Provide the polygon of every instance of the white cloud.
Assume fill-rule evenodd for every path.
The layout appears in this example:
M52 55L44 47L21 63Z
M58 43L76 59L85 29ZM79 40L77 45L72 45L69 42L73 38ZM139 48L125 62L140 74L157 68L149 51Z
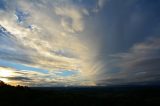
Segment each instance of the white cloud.
M63 6L61 6L55 7L55 13L60 16L61 16L61 24L65 30L66 30L73 33L73 32L77 31L75 32L83 31L84 27L84 24L83 19L84 15L85 15L89 14L87 10L84 8L77 8L76 6L70 5L69 6L67 5Z
M43 83L50 82L55 82L71 84L76 85L83 83L83 84L90 85L90 84L95 85L94 79L96 75L96 71L92 70L93 65L91 61L93 60L93 53L88 44L87 46L84 40L83 42L77 34L83 31L85 27L84 22L85 17L89 15L89 12L84 8L74 4L70 1L67 2L62 0L58 1L46 0L48 1L16 1L16 3L8 2L8 9L0 13L1 18L0 23L3 27L15 37L15 39L10 39L14 42L8 45L10 43L3 40L5 39L1 40L7 44L2 45L7 47L3 50L1 45L0 48L0 59L8 60L29 66L36 67L49 70L49 71L54 73L54 70L64 69L65 70L78 70L79 72L77 76L73 76L68 78L63 78L57 77L50 75L49 79L39 74L37 76L38 79L37 84L39 84L41 79L47 80ZM29 14L25 20L24 24L20 24L17 22L17 18L15 13L17 8L23 12L27 12ZM34 78L35 76L31 77L32 75L30 73L29 78ZM25 27L29 25L31 28ZM65 6L62 5L65 4ZM10 38L5 38L8 39ZM11 49L8 48L13 48Z

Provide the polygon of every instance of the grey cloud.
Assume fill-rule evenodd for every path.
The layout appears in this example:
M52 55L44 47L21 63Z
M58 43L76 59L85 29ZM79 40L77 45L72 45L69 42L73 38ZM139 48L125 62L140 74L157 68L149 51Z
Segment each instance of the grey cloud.
M27 77L22 77L18 76L20 77L16 76L18 77L3 77L9 79L9 80L20 81L32 81L32 79Z
M69 58L77 58L77 56L73 53L67 49L62 49L58 50L50 51L57 55L62 56Z
M98 12L104 7L105 3L111 1L109 0L96 0L97 2L96 6L93 10L93 12Z
M116 54L117 55L112 55L112 59L113 58L111 63L112 65L109 70L116 67L120 71L109 73L108 71L108 75L106 78L105 82L111 84L121 84L146 83L150 84L150 82L159 81L160 81L160 44L160 40L159 38L155 38L153 39L145 41L147 42L137 44L133 47L131 48L129 52ZM103 80L102 82L104 82ZM107 73L106 74L107 76Z
M1 53L0 57L1 59L13 61L27 63L25 64L31 63L29 64L33 63L32 59L30 58L25 49L25 48L22 43L17 40L15 36L11 34L12 33L6 30L8 29L6 29L2 26L0 24L0 55Z

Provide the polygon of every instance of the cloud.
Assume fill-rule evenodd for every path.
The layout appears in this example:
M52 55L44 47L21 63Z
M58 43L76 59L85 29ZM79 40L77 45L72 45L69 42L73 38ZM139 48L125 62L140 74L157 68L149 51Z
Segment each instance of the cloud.
M37 68L40 68L48 70L52 72L56 70L80 70L79 76L83 78L76 79L79 80L88 79L92 80L92 75L91 77L88 71L91 64L87 61L91 59L90 53L89 46L85 45L79 38L81 36L77 36L79 32L83 32L84 28L84 24L83 19L88 13L86 9L81 7L75 6L72 1L64 2L66 1L51 1L49 0L45 1L16 1L16 3L11 2L7 2L7 9L2 11L0 14L2 16L0 22L1 27L7 31L1 34L0 59L7 61L16 62L20 64ZM65 6L62 5L65 4Z
M98 7L102 8L104 5L106 1L110 1L108 0L98 0Z
M22 82L27 81L29 80L30 81L32 79L25 77L3 77L9 80L18 81L24 81Z
M64 30L65 30L72 33L76 32L80 32L83 31L84 28L84 24L83 19L84 15L88 15L88 11L84 8L79 8L73 5L65 5L61 6L55 7L55 13L60 16L61 16L61 25L63 26Z
M158 65L159 61L159 38L157 39L148 40L142 43L137 42L139 39L139 42L144 40L141 36L149 36L144 34L140 29L151 24L143 24L149 22L153 15L149 12L145 13L133 5L138 1L130 1L118 2L107 0L97 0L92 3L87 1L61 0L34 0L20 1L7 1L1 2L4 6L0 10L0 53L0 66L6 66L7 68L0 69L1 70L9 70L13 75L6 78L0 78L10 81L15 84L19 84L31 86L65 86L78 85L89 86L113 84L143 83L147 83L151 81L159 80L159 69ZM96 16L98 12L104 8L108 2L108 10L102 11L100 16ZM10 61L12 65L6 65L3 61ZM125 39L128 43L124 43ZM127 9L133 7L133 9ZM127 49L131 47L131 50Z
M108 73L108 75L104 81L102 81L103 83L112 84L149 84L150 82L159 81L160 81L160 71L159 73L160 67L159 65L160 61L160 55L159 57L160 51L160 39L158 38L153 38L151 39L144 41L146 42L136 44L128 51L130 52L115 54L111 56L112 58L110 64L110 68L109 66L108 70L113 70L110 72L111 71L106 72Z
M156 8L152 8L152 2L145 6L139 1L123 1L123 2L111 0L96 0L90 1L82 0L78 1L74 0L21 0L9 1L5 0L3 4L5 8L0 8L0 66L5 66L12 69L5 69L10 70L18 75L7 77L15 83L32 86L50 86L63 85L67 86L76 85L90 86L112 84L117 84L139 82L147 82L157 80L159 79L158 65L159 59L158 55L159 53L158 39L159 29L157 20L159 19ZM158 35L157 39L143 41L150 36L155 37L154 35ZM11 62L10 66L3 63L2 61Z
M13 85L22 84L20 85L25 85L29 86L34 84L33 83L36 79L34 78L41 75L41 76L44 74L32 71L29 71L29 72L26 70L27 71L23 70L18 70L14 68L6 67L2 67L1 65L0 70L0 80L1 80L9 84Z
M95 0L97 1L96 5L93 9L93 12L97 13L105 6L106 2L109 2L111 0Z

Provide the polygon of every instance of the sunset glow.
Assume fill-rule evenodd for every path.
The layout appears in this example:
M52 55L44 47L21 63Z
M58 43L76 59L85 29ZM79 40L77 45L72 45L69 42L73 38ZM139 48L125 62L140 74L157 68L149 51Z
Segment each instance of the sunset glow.
M8 77L12 76L13 73L11 71L5 70L0 70L0 77Z

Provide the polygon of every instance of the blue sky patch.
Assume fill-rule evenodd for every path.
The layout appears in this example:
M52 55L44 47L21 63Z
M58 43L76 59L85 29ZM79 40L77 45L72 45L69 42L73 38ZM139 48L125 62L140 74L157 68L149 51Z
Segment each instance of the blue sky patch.
M60 71L55 74L57 75L66 77L78 74L79 73L75 70L68 70L70 71L66 70L62 70L64 71Z
M31 67L32 66L28 66L21 64L17 63L13 62L15 63L3 60L0 60L0 66L12 68L19 70L23 70L32 71L40 72L46 74L48 73L48 70L43 69L39 68Z

